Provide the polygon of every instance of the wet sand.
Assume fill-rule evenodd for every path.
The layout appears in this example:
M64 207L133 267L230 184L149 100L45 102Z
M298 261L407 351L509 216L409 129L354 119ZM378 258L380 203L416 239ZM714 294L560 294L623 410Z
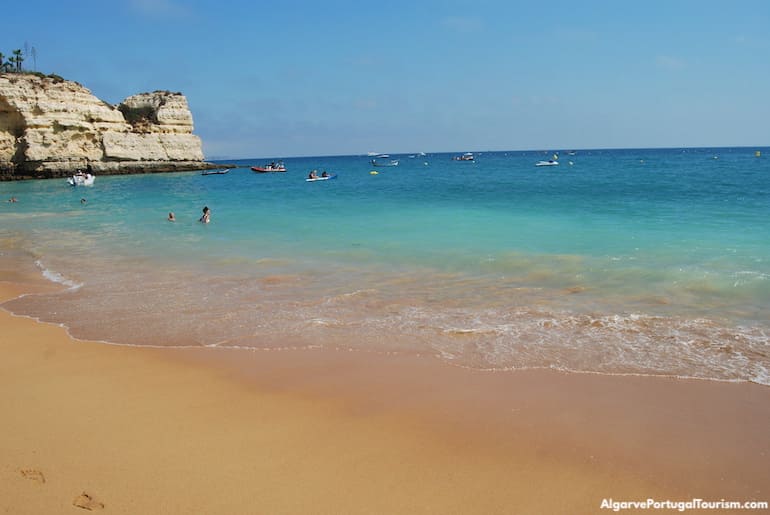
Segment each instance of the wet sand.
M215 350L163 350L114 346L72 340L62 328L0 312L0 499L0 513L78 513L75 507L111 513L599 513L602 500L690 500L770 500L770 438L770 388L757 385L642 377L626 377L534 371L487 373L453 367L427 357L324 351L249 352ZM13 282L0 282L0 300L50 286L13 277Z

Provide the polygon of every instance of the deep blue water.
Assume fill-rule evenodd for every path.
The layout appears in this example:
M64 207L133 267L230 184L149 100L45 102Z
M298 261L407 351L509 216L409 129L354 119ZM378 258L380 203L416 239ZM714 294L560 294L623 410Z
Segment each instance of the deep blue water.
M554 152L477 152L475 162L453 162L452 154L390 155L400 166L374 169L366 156L285 158L287 173L255 174L247 167L282 158L244 160L226 175L203 176L196 172L152 175L99 177L92 188L70 188L61 180L0 184L2 195L20 200L1 206L3 255L26 263L73 288L56 295L26 297L6 304L7 309L67 325L76 336L140 345L202 345L248 349L328 346L370 351L434 354L461 366L496 369L547 367L580 371L669 375L770 383L770 148L712 148L561 151L558 167L534 167ZM303 179L312 168L338 174L335 180L309 183ZM197 223L204 204L213 210L210 225ZM165 221L172 210L178 221Z

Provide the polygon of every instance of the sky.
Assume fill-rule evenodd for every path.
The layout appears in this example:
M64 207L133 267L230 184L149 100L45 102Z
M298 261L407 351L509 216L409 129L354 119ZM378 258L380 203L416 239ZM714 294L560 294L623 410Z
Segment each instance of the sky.
M242 0L28 0L3 9L0 51L8 57L15 48L28 49L24 67L82 83L100 98L114 105L136 93L158 90L178 91L186 95L207 159L429 152L770 145L770 2L763 0L704 1L650 0L626 1L402 0L250 1Z

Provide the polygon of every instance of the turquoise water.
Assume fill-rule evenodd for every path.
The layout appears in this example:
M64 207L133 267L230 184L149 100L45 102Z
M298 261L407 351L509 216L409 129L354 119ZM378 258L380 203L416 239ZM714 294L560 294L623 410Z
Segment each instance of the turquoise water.
M1 206L3 254L63 284L63 291L54 295L27 296L4 304L8 310L67 325L74 336L135 345L202 346L251 350L318 347L432 355L464 367L498 370L544 367L587 372L664 375L770 383L770 148L579 150L573 155L562 152L559 167L534 167L553 152L482 152L474 162L451 161L452 154L392 155L400 166L373 169L367 156L284 158L288 173L255 174L246 167L210 177L195 173L98 177L93 188L71 188L62 180L0 184L2 195L20 200ZM336 180L310 183L303 180L311 168L339 174ZM204 204L212 209L211 224L197 222ZM178 221L165 221L170 210ZM264 162L250 159L243 166Z

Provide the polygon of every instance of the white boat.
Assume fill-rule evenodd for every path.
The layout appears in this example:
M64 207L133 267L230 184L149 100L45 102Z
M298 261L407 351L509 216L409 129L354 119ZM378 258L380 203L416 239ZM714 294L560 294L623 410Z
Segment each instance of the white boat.
M558 161L559 157L557 153L554 153L551 159L546 161L540 161L535 165L538 166L555 166L560 165Z
M306 182L311 182L328 180L337 178L337 174L330 174L330 175L323 176L325 175L319 176L305 178Z
M76 174L66 179L69 185L74 186L89 186L93 185L95 180L95 176L91 174Z
M475 159L474 154L470 152L466 152L460 156L454 156L452 159L456 161L474 161Z
M384 155L380 155L376 156L381 160L373 159L370 161L371 165L375 167L382 167L399 166L399 160L394 159L390 159L385 161L382 159L387 159L390 157L384 153Z

